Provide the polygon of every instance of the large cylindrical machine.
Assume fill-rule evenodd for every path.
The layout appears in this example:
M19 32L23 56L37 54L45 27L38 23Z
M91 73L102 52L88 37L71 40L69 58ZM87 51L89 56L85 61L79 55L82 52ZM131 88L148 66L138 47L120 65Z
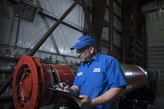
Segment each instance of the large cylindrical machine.
M147 70L145 70L139 66L137 65L122 64L121 67L126 80L127 84L125 91L125 94L129 93L137 89L141 88L146 85L148 79L148 75L146 71Z
M40 107L41 105L45 105L49 103L52 99L57 97L56 93L49 89L51 86L52 88L55 83L63 82L67 82L66 83L71 86L73 82L74 78L74 74L71 68L67 66L63 65L59 65L47 64L40 63L38 59L34 57L29 56L25 56L21 58L17 64L16 69L15 68L12 84L12 90L13 102L16 109L36 109Z
M45 104L45 105L51 102L52 100L57 98L57 93L55 93L51 90L48 88L53 87L54 83L66 82L70 87L73 83L74 77L74 73L71 68L65 65L46 64L40 63L40 62L37 58L30 56L23 56L19 61L14 72L13 80L12 85L12 93L14 105L16 109L35 109ZM147 80L147 74L145 70L138 66L132 65L121 65L123 73L127 82L127 85L125 93L126 94L137 89L142 87L146 84Z

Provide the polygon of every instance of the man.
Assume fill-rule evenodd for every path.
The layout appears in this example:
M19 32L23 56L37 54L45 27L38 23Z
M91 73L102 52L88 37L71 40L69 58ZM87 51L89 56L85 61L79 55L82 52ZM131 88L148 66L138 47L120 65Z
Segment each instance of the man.
M119 62L114 58L110 56L102 54L96 51L96 45L95 41L93 37L88 35L84 35L86 36L81 36L77 41L75 45L71 47L71 51L75 49L78 56L82 62L82 63L78 68L76 72L76 76L73 84L70 88L68 85L64 88L70 90L70 92L75 93L73 94L79 95L80 98L76 97L73 97L80 107L86 109L116 109L118 108L119 98L123 93L126 85L126 82L123 75L121 71Z

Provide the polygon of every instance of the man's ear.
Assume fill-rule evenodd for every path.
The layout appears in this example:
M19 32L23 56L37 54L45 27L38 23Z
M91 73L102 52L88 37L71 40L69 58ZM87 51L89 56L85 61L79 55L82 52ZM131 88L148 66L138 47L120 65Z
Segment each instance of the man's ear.
M89 48L89 52L92 53L93 53L95 48L92 46Z

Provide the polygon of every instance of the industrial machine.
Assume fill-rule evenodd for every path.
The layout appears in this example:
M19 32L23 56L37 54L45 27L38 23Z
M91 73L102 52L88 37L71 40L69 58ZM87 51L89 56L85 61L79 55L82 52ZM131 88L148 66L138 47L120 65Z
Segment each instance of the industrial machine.
M150 109L150 108L153 104L156 99L156 90L155 75L152 79L151 71L147 71L140 67L141 66L131 65L122 65L123 72L126 80L127 82L127 87L126 87L124 96L121 97L119 108L122 109Z
M70 67L64 65L46 64L40 63L40 62L37 58L29 56L23 56L19 61L14 72L14 74L12 84L12 95L14 106L17 109L36 109L40 107L41 105L45 105L49 104L53 101L56 99L58 99L57 102L60 101L60 100L57 95L54 91L49 89L50 88L56 83L64 82L71 86L73 82L74 78L74 73L71 69ZM67 98L62 98L65 99Z
M76 107L76 103L70 98L66 96L61 96L57 93L52 90L48 89L57 83L64 82L71 86L73 82L75 74L74 73L71 68L65 65L61 65L51 64L41 63L37 58L33 56L35 53L39 48L55 29L69 13L76 5L77 4L82 2L82 6L86 9L86 7L83 0L76 0L70 7L49 30L45 34L42 38L31 51L26 55L28 56L23 56L18 62L14 72L8 79L5 84L2 85L0 89L0 95L1 95L8 85L12 82L12 96L14 107L17 109L37 109L45 105L47 105L53 103L59 105L65 103L67 103L67 108L74 109L79 107ZM139 66L135 65L122 64L121 67L124 75L127 82L127 87L126 85L125 93L123 97L121 97L120 105L120 109L125 109L129 108L129 106L133 107L137 106L146 109L145 106L146 107L154 101L155 95L153 91L146 88L149 79L148 74L144 69ZM88 14L87 11L84 10L84 13ZM92 30L90 34L95 34ZM90 26L88 27L92 27L89 21L88 22ZM144 107L142 104L144 100ZM59 101L64 101L62 102ZM75 106L73 107L70 106ZM57 108L58 109L58 105Z
M12 84L12 95L14 106L17 109L36 109L44 105L51 104L49 103L54 103L58 104L60 100L68 100L69 103L71 99L64 96L63 97L59 97L59 93L53 92L55 91L48 89L52 87L53 87L54 84L62 82L66 82L70 87L73 83L74 77L75 75L71 68L65 65L46 64L42 63L36 58L32 56L23 56L19 61L14 72ZM123 64L121 65L123 73L127 82L127 86L125 90L125 96L131 92L144 87L146 85L148 78L147 72L143 69L141 67L134 65L127 65Z

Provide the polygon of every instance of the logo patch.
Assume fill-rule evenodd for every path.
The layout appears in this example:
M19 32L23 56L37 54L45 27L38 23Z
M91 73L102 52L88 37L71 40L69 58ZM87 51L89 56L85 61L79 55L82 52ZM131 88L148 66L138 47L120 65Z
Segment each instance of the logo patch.
M101 70L101 68L95 68L94 67L93 72L100 72Z
M80 76L84 73L82 72L80 72L76 75L79 76Z

